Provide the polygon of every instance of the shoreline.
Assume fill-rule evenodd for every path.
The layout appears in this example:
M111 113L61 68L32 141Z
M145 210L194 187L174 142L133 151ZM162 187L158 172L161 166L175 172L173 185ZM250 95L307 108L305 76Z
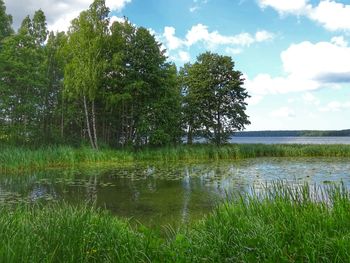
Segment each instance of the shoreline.
M335 145L275 144L271 145L263 144L228 144L220 146L205 144L200 144L196 145L181 145L172 147L156 148L147 148L137 151L115 149L101 149L99 152L89 148L75 148L68 146L46 147L45 148L31 149L23 147L4 147L0 152L0 172L9 173L42 170L54 168L71 168L83 166L124 165L143 162L159 162L163 163L174 162L188 162L209 161L232 160L238 160L250 158L269 157L350 157L350 145Z

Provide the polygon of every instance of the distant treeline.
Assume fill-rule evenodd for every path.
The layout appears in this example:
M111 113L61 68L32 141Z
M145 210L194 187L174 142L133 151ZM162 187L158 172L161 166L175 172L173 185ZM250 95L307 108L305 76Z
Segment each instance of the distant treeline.
M237 132L233 135L235 136L242 137L300 137L304 136L309 137L314 137L335 136L350 136L350 129L346 129L348 130L334 130L330 131L314 130L299 130L277 131L257 131Z

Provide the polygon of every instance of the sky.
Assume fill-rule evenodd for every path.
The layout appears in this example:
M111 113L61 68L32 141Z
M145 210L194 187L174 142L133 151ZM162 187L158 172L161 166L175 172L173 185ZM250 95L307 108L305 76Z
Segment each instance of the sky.
M247 126L247 130L329 130L350 129L350 1L332 0L123 0L106 0L106 4L111 10L111 20L113 21L126 17L135 25L148 28L167 51L168 59L179 67L188 62L194 62L200 53L210 51L225 55L231 56L235 62L235 68L244 74L246 88L250 96L246 113L250 116L251 125ZM39 7L45 12L50 30L58 31L67 30L70 21L91 4L91 0L26 0L24 5L23 0L5 0L7 11L14 16L14 27L18 27L22 19L27 15L32 15Z

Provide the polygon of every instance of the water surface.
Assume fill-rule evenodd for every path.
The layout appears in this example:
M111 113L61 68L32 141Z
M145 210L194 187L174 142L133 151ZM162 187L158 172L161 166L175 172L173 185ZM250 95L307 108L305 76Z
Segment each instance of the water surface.
M325 145L334 144L345 144L349 145L350 143L350 137L237 137L233 136L229 141L230 143L247 144L327 144Z
M249 159L237 162L227 162L192 164L173 164L163 165L155 164L149 165L141 164L125 167L77 170L52 170L30 174L8 175L0 174L0 203L37 202L49 203L54 202L65 202L73 204L85 203L110 210L113 214L139 221L152 226L156 225L179 224L196 220L201 218L229 196L241 193L250 192L252 188L262 189L270 182L281 180L293 184L302 184L307 183L320 185L344 183L346 187L350 187L350 162L348 158L259 158L257 159Z

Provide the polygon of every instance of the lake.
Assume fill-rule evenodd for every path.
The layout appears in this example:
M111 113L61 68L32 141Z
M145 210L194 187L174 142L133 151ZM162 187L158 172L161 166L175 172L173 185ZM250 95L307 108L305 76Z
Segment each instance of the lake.
M85 203L110 210L113 214L141 222L149 226L170 225L177 225L199 219L211 211L218 204L230 196L242 193L250 192L253 188L263 190L266 184L283 179L286 183L299 185L306 183L321 185L338 184L342 181L346 187L350 187L350 163L348 158L259 158L243 160L238 162L228 162L189 164L179 164L164 165L154 164L150 165L140 164L124 167L111 167L95 169L71 170L51 170L27 174L11 175L0 174L0 203L15 204L22 202L34 203L39 202L49 203L62 201L72 204L78 204Z
M247 144L350 144L350 137L237 137L233 136L229 141L230 143Z

